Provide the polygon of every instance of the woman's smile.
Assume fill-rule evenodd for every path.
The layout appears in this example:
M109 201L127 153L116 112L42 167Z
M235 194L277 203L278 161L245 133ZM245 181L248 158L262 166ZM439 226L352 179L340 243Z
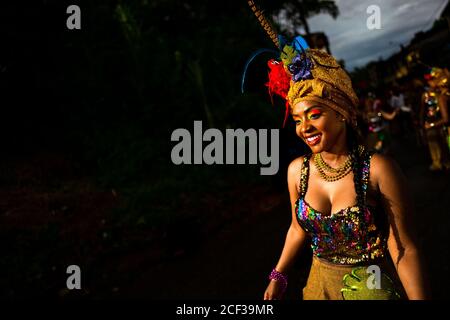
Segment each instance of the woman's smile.
M320 133L312 135L306 136L305 135L305 139L306 143L310 146L313 146L319 143L320 143L322 135L321 133Z
M335 111L326 106L322 105L306 100L302 100L295 105L292 110L292 116L296 124L296 134L306 143L313 153L318 153L324 151L329 151L334 148L343 149L340 147L345 147L346 141L345 122L341 121L343 117Z

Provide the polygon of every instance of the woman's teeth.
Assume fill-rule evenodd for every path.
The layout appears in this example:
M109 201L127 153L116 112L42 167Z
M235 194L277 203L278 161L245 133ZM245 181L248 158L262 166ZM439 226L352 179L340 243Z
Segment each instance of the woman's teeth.
M319 134L306 138L307 143L310 145L314 145L320 142L321 136L321 134Z

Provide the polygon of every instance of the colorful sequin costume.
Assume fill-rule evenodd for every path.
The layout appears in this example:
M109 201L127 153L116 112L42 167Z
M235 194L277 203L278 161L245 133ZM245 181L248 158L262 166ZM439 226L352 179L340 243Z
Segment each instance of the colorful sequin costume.
M365 200L368 186L371 154L363 150L361 154L362 163L361 170L363 199L363 203L350 206L330 215L318 211L311 207L305 199L308 186L310 154L304 157L301 173L299 197L295 204L295 210L298 222L311 238L311 247L313 251L313 262L307 284L303 291L303 299L395 299L400 298L398 292L401 287L396 274L387 258L387 241L389 226L386 215L377 208L369 206ZM365 271L370 264L379 266L383 274L380 289L368 290L366 284L369 274ZM395 284L391 279L395 279Z
M310 234L312 238L312 242L311 246L316 257L325 259L332 263L343 264L353 264L371 261L384 257L386 245L386 229L376 225L374 218L376 212L375 208L357 205L348 207L330 215L326 215L314 209L306 202L305 197L309 172L309 156L305 156L301 176L301 192L296 204L297 219L302 228ZM362 176L364 189L367 189L369 164L370 159L368 155L364 161Z

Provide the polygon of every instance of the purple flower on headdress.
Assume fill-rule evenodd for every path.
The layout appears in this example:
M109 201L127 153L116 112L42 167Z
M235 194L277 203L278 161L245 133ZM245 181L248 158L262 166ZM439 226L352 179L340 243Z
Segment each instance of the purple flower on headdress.
M300 80L310 79L314 78L312 76L311 69L313 65L311 60L305 56L300 54L297 54L292 60L291 64L288 65L288 69L292 75L292 79L295 83L296 82Z

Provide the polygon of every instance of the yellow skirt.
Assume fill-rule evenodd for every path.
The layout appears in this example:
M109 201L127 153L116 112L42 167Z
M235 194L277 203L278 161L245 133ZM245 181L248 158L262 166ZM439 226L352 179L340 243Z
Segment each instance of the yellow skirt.
M369 279L371 274L367 272L369 265L358 266L350 265L342 265L334 264L319 258L313 257L312 265L306 285L303 290L303 300L388 300L401 299L405 297L404 291L393 265L387 261L375 265L379 267L380 273L373 276ZM379 285L376 284L376 279L379 279Z

